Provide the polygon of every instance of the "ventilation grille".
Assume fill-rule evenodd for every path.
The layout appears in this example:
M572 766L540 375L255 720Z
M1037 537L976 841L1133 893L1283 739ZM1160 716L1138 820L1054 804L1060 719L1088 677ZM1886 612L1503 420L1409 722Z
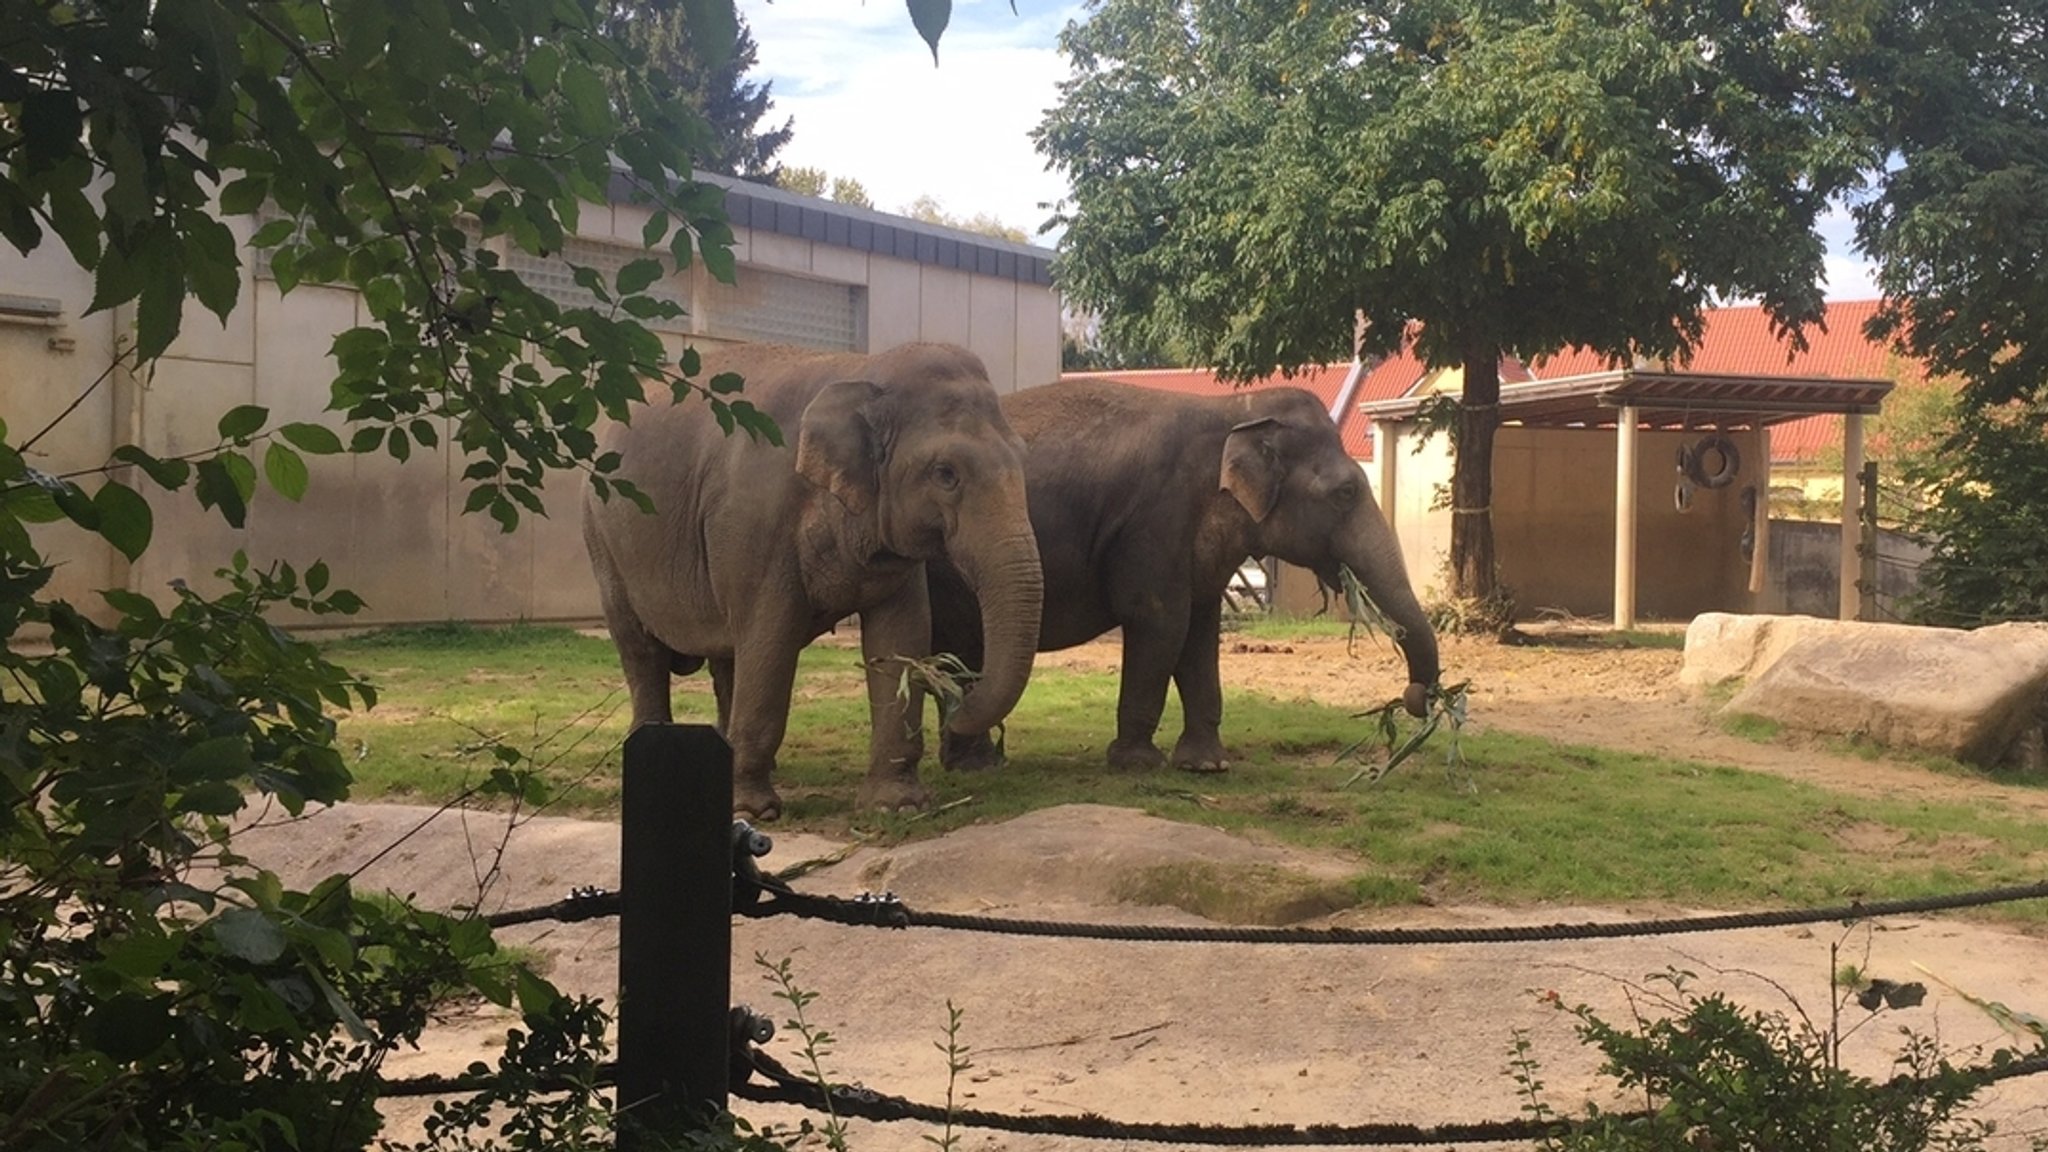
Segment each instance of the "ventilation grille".
M559 254L540 258L514 248L504 257L503 266L536 292L566 309L590 307L609 312L610 306L601 304L596 296L575 282L572 267L593 268L608 287L614 283L618 270L632 261L652 255L647 249L572 237ZM689 304L684 279L671 273L645 291L653 299L668 301L687 311ZM688 318L684 315L642 321L651 330L678 333L688 332Z
M709 334L722 338L794 345L828 350L857 351L865 346L865 290L858 286L819 281L762 269L741 267L736 285L711 281L707 312Z
M609 287L614 282L618 270L631 261L653 254L643 248L573 237L567 241L561 254L540 258L514 248L501 259L501 266L519 276L532 289L565 309L587 307L608 311L610 306L600 304L595 296L574 281L573 265L595 269ZM688 309L689 303L685 278L670 274L646 290L646 295ZM688 333L687 315L642 321L649 329L660 332ZM256 277L274 279L271 263L272 248L249 252ZM479 224L466 218L457 224L473 244L485 244ZM258 228L284 215L268 203L255 215Z

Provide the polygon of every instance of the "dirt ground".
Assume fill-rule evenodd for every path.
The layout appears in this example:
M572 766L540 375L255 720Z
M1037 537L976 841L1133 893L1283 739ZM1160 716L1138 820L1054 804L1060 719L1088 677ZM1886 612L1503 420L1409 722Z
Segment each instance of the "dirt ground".
M1830 963L1852 963L1890 979L1924 979L1916 963L1974 994L2048 1016L2048 940L1955 918L1902 918L1845 932L1831 927L1566 944L1352 948L1087 942L842 928L784 918L737 924L733 997L782 1021L788 1014L752 958L790 959L814 1024L838 1038L824 1065L833 1078L934 1103L945 1100L944 1025L948 1001L960 1008L975 1067L955 1085L961 1105L1022 1113L1098 1113L1115 1119L1219 1123L1436 1123L1514 1118L1520 1105L1505 1065L1517 1029L1532 1040L1553 1106L1632 1106L1596 1075L1597 1055L1577 1042L1568 1016L1544 1004L1545 991L1623 1022L1645 976L1678 966L1750 1006L1827 1016ZM1449 641L1444 654L1447 681L1472 680L1471 726L1728 764L1861 793L1988 802L2048 819L2048 792L1932 774L1909 763L1841 756L1823 748L1758 743L1722 733L1676 684L1677 650L1603 648L1568 630L1537 634L1534 646ZM1343 874L1347 862L1101 807L1071 806L896 849L862 849L799 883L832 894L887 888L918 907L1013 916L1133 923L1193 923L1185 912L1117 904L1108 895L1123 872L1193 855L1229 866L1277 866L1313 876ZM416 893L426 903L475 903L486 865L499 864L484 907L516 907L558 898L573 884L617 885L616 828L547 817L522 826L496 859L501 824L475 815L443 817L369 870L360 882ZM1375 704L1401 687L1399 659L1389 648L1331 640L1272 642L1225 637L1224 684L1345 705ZM260 831L243 842L247 853L300 880L355 866L417 824L420 809L349 805L294 829ZM1932 980L1927 1003L1859 1027L1844 1045L1847 1062L1870 1075L1888 1075L1901 1025L1935 1037L1961 1060L2005 1038L1985 1016ZM609 997L615 991L616 927L601 923L513 928L500 936L544 950L562 987ZM1321 922L1351 925L1549 923L1716 910L1645 907L1442 907L1344 915ZM429 1048L394 1059L392 1074L456 1070L502 1044L504 1018L464 1011L430 1032ZM1982 1095L1976 1114L2001 1123L1993 1149L2026 1149L2026 1133L2048 1134L2048 1079L2013 1080ZM852 1123L852 1147L863 1152L912 1152L940 1133L924 1126ZM1101 1143L967 1131L961 1149L1081 1149ZM766 863L777 869L839 848L814 836L783 835ZM1116 647L1101 642L1041 659L1073 667L1115 667ZM739 1104L755 1123L794 1124L796 1111ZM794 1065L794 1039L786 1027L768 1048ZM406 1104L391 1117L402 1131L425 1110Z

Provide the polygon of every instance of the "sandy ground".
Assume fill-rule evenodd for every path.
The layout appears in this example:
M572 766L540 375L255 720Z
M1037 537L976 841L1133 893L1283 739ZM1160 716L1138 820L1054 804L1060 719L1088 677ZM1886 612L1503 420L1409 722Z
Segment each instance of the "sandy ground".
M1751 1006L1827 1016L1830 963L1853 961L1875 975L1916 980L1916 961L1964 989L2035 1014L2048 1014L2048 940L1953 918L1902 918L1848 931L1827 927L1572 944L1357 948L1078 942L983 936L957 932L856 930L783 918L736 925L734 999L786 1019L754 957L791 960L799 985L818 994L809 1014L839 1039L825 1066L834 1079L941 1103L948 1083L940 1051L948 1001L960 1008L975 1067L955 1085L963 1106L1029 1113L1096 1112L1116 1119L1220 1123L1434 1123L1514 1118L1520 1105L1505 1065L1517 1029L1533 1041L1552 1104L1631 1106L1596 1075L1597 1054L1577 1043L1570 1018L1543 1003L1547 991L1624 1021L1646 975L1679 966ZM2048 793L1934 775L1911 765L1747 741L1721 733L1676 686L1677 651L1594 648L1567 634L1530 647L1454 641L1445 646L1446 679L1471 678L1473 725L1741 766L1846 790L1928 800L1968 798L2048 817ZM845 894L885 886L918 907L1018 916L1142 923L1193 923L1183 911L1115 904L1107 895L1123 871L1191 855L1226 865L1275 865L1311 875L1342 874L1349 864L1108 808L1073 806L891 850L864 849L800 882L808 890ZM548 817L521 826L498 855L503 823L473 815L443 817L368 870L360 882L416 893L427 904L508 907L554 900L575 884L617 885L616 828ZM1225 637L1225 684L1349 705L1374 704L1400 686L1397 656L1339 640L1276 644ZM295 828L257 831L242 842L248 854L301 881L356 866L418 823L420 809L349 805ZM1983 1014L1937 983L1923 1006L1886 1015L1850 1035L1844 1058L1869 1075L1887 1075L1901 1025L1935 1036L1962 1059L2004 1038ZM600 923L512 928L500 936L545 950L562 987L608 997L615 991L616 928ZM1335 918L1341 924L1497 924L1616 919L1709 909L1441 907ZM470 1010L434 1028L428 1049L394 1059L392 1074L455 1070L501 1045L505 1019ZM2034 1076L1986 1092L1976 1113L2003 1126L1992 1148L2026 1149L2025 1133L2048 1133L2048 1078ZM939 1133L921 1125L852 1123L854 1149L911 1152ZM964 1132L959 1148L1080 1149L1101 1143ZM784 835L766 864L779 868L839 847L814 837ZM1103 642L1043 658L1057 665L1114 667L1116 648ZM756 1123L794 1124L795 1111L740 1104ZM793 1064L793 1040L787 1028L768 1048ZM425 1109L403 1104L391 1116L401 1131Z

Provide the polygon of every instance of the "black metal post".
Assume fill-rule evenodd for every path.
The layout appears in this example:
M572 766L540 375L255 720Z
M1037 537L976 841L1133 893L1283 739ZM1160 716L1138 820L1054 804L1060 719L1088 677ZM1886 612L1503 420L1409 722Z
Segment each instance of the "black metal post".
M658 1132L717 1113L727 1106L732 894L732 764L730 748L711 726L645 724L630 733L623 750L621 891L618 1021L618 1148L631 1152L637 1131Z

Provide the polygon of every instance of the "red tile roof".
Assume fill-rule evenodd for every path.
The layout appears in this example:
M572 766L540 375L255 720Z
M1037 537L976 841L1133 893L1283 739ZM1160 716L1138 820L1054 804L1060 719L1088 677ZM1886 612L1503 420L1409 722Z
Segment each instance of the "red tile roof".
M1863 326L1879 306L1876 300L1828 302L1824 331L1817 327L1807 331L1808 349L1796 353L1770 330L1768 317L1759 305L1712 309L1706 314L1702 342L1684 368L1701 373L1768 376L1777 375L1898 379L1918 372L1919 368L1863 335ZM1339 430L1348 454L1363 461L1372 459L1371 422L1355 409L1358 403L1406 396L1427 374L1424 366L1405 345L1401 352L1372 362L1346 408ZM1841 439L1841 417L1820 414L1771 427L1772 459L1775 464L1809 464ZM1105 378L1187 395L1220 395L1232 390L1204 368L1065 373L1062 378ZM1605 372L1615 365L1585 349L1571 349L1527 365L1504 356L1501 366L1503 384ZM1309 390L1328 407L1335 404L1351 365L1342 363L1309 367L1293 378L1273 375L1242 386L1249 390L1291 385Z
M1769 318L1761 306L1737 306L1707 311L1702 339L1690 361L1678 366L1694 372L1733 375L1777 375L1898 379L1903 374L1917 374L1917 366L1903 361L1884 344L1868 340L1862 328L1878 308L1878 300L1829 301L1823 330L1818 327L1807 330L1808 349L1796 353L1789 343L1771 332ZM1772 461L1776 464L1804 464L1816 460L1824 449L1840 444L1842 421L1838 415L1816 415L1771 427ZM1589 352L1575 349L1532 365L1534 378L1550 379L1601 371L1611 367Z

